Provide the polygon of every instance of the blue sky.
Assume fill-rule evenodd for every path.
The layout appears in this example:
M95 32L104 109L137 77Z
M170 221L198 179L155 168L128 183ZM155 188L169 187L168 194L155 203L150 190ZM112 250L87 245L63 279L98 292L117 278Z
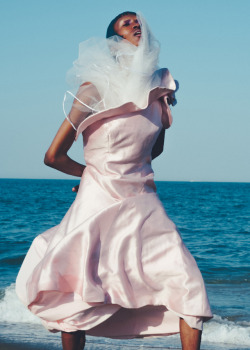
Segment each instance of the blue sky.
M101 1L77 0L8 0L0 3L1 69L0 106L1 119L0 138L1 156L0 177L23 178L73 178L46 167L43 163L43 157L64 117L62 109L63 96L66 89L65 74L78 54L78 43L92 36L104 37L107 26L111 19L124 10L141 11L161 44L160 66L168 68L181 85L177 96L178 104L173 109L174 123L166 134L165 151L153 164L157 180L186 181L250 181L250 114L249 110L250 90L250 0L171 1L165 0L147 1L143 0L120 2L116 0ZM82 143L80 137L69 154L78 161L83 161Z

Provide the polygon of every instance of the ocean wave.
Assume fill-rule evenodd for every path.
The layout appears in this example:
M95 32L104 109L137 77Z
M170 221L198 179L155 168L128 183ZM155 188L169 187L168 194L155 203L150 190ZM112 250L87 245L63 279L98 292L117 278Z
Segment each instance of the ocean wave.
M204 323L204 329L202 337L203 342L209 342L223 344L239 345L250 346L250 322L244 321L236 322L230 321L218 315L214 315L214 317L211 321ZM15 284L12 284L5 289L4 297L0 301L0 323L27 323L38 324L40 323L40 319L31 313L19 300L16 295L15 290Z
M15 284L12 284L6 288L5 291L4 296L0 301L0 322L15 323L41 323L40 319L36 316L31 313L20 301L17 296L15 290Z
M204 324L204 330L202 336L202 340L207 342L232 344L250 346L250 322L245 321L237 322L230 321L218 315L214 315L214 318L210 321Z

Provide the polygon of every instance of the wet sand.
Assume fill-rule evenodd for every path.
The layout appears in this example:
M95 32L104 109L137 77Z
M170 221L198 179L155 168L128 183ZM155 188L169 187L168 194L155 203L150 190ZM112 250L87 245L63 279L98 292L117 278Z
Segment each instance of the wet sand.
M97 343L90 341L85 345L85 350L138 350L142 349L149 350L157 349L158 350L163 349L168 350L181 350L180 347L169 346L163 347L160 345L155 344L155 346L139 345L118 344L116 345L113 344ZM62 350L61 346L60 344L56 345L49 344L43 343L44 344L28 343L16 343L0 342L0 350ZM200 348L203 350L237 350L248 349L245 347L239 347L231 346L230 344L226 345L226 344L218 346L205 344Z
M38 344L28 344L10 343L0 343L0 350L57 350L61 348L57 347L51 347L51 345L46 346L46 344L42 345Z
M8 343L0 343L0 350L57 350L61 349L60 345L59 345L55 347L50 344L30 344ZM102 350L100 349L107 350L130 350L149 349L153 349L155 348L149 347L133 346L133 345L128 347L126 346L115 345L99 344L88 343L85 347L85 350ZM161 349L180 350L180 348L172 347L157 347L156 345L155 349L159 350Z

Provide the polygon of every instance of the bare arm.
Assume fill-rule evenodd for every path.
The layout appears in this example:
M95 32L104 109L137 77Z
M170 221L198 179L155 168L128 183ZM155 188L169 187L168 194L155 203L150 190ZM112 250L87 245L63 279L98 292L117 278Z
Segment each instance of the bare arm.
M49 166L67 174L79 177L81 177L84 170L85 166L71 159L67 154L73 143L75 138L76 132L70 123L66 118L58 130L58 131L48 150L45 155L44 163ZM91 92L95 97L94 93L96 93L96 89L89 81L81 85L77 93L77 97L78 98L74 99L72 107L68 116L73 124L77 127L90 113L90 110L84 109L81 102L89 103L90 97L85 97L86 87L91 85Z
M166 129L162 129L153 147L151 154L152 160L159 156L163 151L164 144L165 130Z
M47 165L60 171L74 176L81 177L84 170L85 166L71 159L67 154L68 151L73 144L76 132L71 125L67 119L65 119L58 131L48 150L45 155L44 162Z
M165 131L165 127L163 127L153 147L151 154L152 159L154 159L160 155L163 151L164 145ZM167 100L165 95L159 99L162 106L163 108L166 104L167 102L168 106L169 104L173 105L176 104L175 95L173 94L167 95ZM171 112L169 108L168 107L170 115L171 113ZM169 124L167 127L168 127L171 125ZM165 100L166 98L166 101Z

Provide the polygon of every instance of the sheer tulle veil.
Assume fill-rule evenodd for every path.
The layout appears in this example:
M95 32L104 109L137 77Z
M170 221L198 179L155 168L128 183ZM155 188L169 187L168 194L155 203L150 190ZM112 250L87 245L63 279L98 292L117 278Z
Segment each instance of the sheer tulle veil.
M141 27L141 37L138 48L128 41L116 35L107 39L101 38L92 38L80 43L79 48L79 57L73 62L73 66L67 73L67 81L72 88L65 93L63 106L65 115L72 124L74 128L77 128L77 121L70 120L69 112L72 105L76 108L85 113L97 113L104 110L117 107L128 102L133 102L139 107L144 107L149 91L160 84L160 76L157 72L160 47L159 43L153 35L147 23L141 14L136 14ZM92 84L85 84L87 82Z

